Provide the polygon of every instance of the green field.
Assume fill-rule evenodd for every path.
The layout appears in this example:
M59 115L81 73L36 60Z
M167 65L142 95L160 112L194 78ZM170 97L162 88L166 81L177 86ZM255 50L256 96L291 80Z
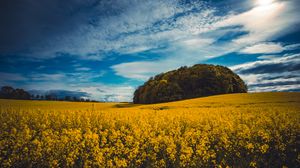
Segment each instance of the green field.
M213 96L168 103L144 105L125 103L101 103L38 101L0 100L0 167L227 167L300 167L300 161L300 93L247 93L243 94L233 94Z

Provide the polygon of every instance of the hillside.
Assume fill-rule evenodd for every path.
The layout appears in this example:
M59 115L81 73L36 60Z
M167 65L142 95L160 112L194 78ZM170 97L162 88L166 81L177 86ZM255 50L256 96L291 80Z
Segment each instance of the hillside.
M0 167L133 167L213 167L217 166L226 167L298 167L299 147L298 143L300 132L300 93L243 93L212 96L203 98L198 98L174 102L146 105L127 103L104 103L37 101L23 100L0 100Z

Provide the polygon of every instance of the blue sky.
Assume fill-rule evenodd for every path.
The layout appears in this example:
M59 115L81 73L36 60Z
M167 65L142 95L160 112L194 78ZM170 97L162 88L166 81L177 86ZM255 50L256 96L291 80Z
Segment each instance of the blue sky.
M227 66L237 73L246 81L250 92L273 91L300 91L300 85L300 11L300 2L296 0L213 0L207 1L177 0L75 0L64 2L57 0L13 0L0 2L0 86L9 85L29 90L44 91L55 90L79 93L83 96L98 100L111 101L131 101L134 90L151 76L170 70L199 63L217 64Z

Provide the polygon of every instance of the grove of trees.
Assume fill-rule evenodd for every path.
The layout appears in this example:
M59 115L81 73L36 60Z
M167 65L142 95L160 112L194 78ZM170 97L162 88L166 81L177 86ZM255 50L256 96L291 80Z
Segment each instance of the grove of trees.
M247 92L247 87L242 79L228 68L223 66L215 65L202 64L198 64L191 67L182 67L176 70L171 71L157 75L154 77L152 77L135 91L133 101L135 103L140 103L144 104L164 102L174 101L179 100L198 97L221 94L230 93L243 93Z

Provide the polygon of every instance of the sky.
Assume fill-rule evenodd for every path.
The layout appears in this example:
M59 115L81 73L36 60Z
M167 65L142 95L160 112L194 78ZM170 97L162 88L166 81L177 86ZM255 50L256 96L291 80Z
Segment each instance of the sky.
M154 75L181 67L202 63L223 65L228 67L238 74L247 83L249 92L288 91L300 91L300 0L210 0L206 1L196 0L71 0L67 1L55 0L10 0L0 2L0 86L8 85L18 88L22 88L33 93L56 92L76 95L101 101L132 101L134 90Z

